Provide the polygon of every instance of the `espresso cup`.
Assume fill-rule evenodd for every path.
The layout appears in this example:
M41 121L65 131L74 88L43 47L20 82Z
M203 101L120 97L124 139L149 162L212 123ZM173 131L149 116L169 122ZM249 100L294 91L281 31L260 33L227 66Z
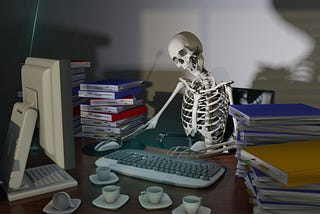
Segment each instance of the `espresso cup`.
M199 206L200 208L202 198L197 196L191 195L186 195L188 196L184 196L182 202L183 200L183 206L187 214L196 214L198 212Z
M107 203L112 203L116 201L120 194L121 187L116 185L109 185L102 188L102 193L104 198Z
M150 203L155 204L159 203L161 200L163 196L163 188L159 186L151 186L147 188L146 189L146 190L141 192L141 195L147 198Z
M99 180L104 181L108 180L110 176L110 169L108 167L104 166L100 166L96 168L96 174Z
M55 193L52 199L52 206L57 210L61 211L65 210L70 207L72 207L71 199L69 194L65 192L59 192Z

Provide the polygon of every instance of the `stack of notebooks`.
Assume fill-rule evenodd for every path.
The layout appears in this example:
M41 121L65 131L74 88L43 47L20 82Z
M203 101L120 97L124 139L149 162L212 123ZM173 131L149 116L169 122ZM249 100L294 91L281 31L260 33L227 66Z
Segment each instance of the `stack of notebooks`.
M143 104L143 100L136 97L141 91L142 81L138 80L124 79L106 79L97 81L80 83L79 97L83 97L88 98L88 104L80 104L80 109L82 132L82 137L98 138L98 139L102 138L113 137L121 138L129 134L137 129L144 124L146 117L147 107Z
M70 61L70 68L72 84L72 93L73 113L73 130L74 136L81 136L81 131L80 110L80 104L82 103L86 103L87 99L82 97L78 97L78 92L80 88L80 84L85 82L86 80L86 73L91 66L91 61L87 60L79 60L73 59L71 60Z
M240 153L240 159L248 164L250 167L245 177L244 182L248 189L253 207L253 212L261 214L266 213L320 213L320 158L319 154L320 146L320 140L309 140L307 141L300 141L254 146L247 146L243 147Z
M297 103L292 104L266 104L244 105L230 105L229 110L230 115L237 121L236 127L237 139L237 146L236 157L238 158L237 173L236 171L237 176L242 177L246 176L247 168L247 164L239 159L239 155L243 146L263 145L268 144L274 144L293 141L298 141L320 139L320 109L305 104Z

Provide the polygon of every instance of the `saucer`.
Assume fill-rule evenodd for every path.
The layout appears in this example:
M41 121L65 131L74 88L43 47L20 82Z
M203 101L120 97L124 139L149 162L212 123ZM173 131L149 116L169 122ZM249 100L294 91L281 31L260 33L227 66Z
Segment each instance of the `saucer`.
M185 210L183 206L183 204L181 204L181 205L173 210L172 209L172 214L186 214ZM211 213L211 209L207 207L201 206L200 207L197 213L195 214L209 214Z
M163 196L160 202L156 204L150 203L146 196L144 195L139 195L138 199L141 205L142 206L146 209L159 209L168 207L173 203L171 199L168 195L169 194L163 193Z
M108 179L106 180L99 180L97 174L94 174L89 176L89 179L93 184L98 185L102 185L111 184L116 182L120 179L119 178L115 173L111 172L110 171L110 175Z
M43 212L50 214L67 214L72 213L80 206L81 202L81 200L79 199L71 199L71 202L73 206L61 211L54 208L52 204L52 200L43 208Z
M100 208L108 209L113 210L120 208L122 206L128 201L129 197L128 195L120 194L116 201L112 203L107 203L104 198L102 194L92 201L92 202L94 205Z

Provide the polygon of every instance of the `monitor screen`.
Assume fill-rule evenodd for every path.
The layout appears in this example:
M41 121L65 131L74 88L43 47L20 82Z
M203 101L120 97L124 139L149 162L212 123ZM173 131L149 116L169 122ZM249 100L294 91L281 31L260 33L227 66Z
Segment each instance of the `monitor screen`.
M21 75L23 96L23 102L38 111L38 121L40 145L43 149L47 156L62 168L67 169L73 168L75 165L74 150L74 143L72 127L73 116L72 115L72 105L70 63L68 60L56 60L27 57L23 66Z

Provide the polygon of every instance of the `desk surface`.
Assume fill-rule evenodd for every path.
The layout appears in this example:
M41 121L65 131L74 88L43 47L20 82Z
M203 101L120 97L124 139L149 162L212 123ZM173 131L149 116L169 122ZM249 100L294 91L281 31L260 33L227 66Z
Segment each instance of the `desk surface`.
M111 211L98 208L92 205L91 201L101 194L101 187L91 184L88 178L94 172L95 168L94 162L99 157L89 156L81 152L81 148L85 145L92 142L82 139L76 139L76 168L67 171L79 182L78 186L63 190L69 193L72 198L79 198L82 202L76 213L166 213L171 213L172 210L180 205L183 196L189 194L197 195L203 197L203 205L212 209L212 213L218 214L221 213L251 213L251 209L248 200L248 195L245 187L241 179L236 179L234 175L235 173L236 160L234 155L221 155L211 159L223 165L228 169L225 174L216 184L204 189L193 189L177 187L161 184L165 191L171 198L173 203L170 207L163 209L150 211L143 208L139 203L137 198L140 192L150 185L154 185L156 183L119 175L120 180L116 183L122 187L122 193L129 195L130 199L124 206L117 210ZM0 213L41 213L43 208L51 199L54 193L49 193L34 197L11 202L8 202L5 195L2 190L0 197ZM42 164L51 162L42 154L33 154L29 156L28 166L36 166L40 161Z

